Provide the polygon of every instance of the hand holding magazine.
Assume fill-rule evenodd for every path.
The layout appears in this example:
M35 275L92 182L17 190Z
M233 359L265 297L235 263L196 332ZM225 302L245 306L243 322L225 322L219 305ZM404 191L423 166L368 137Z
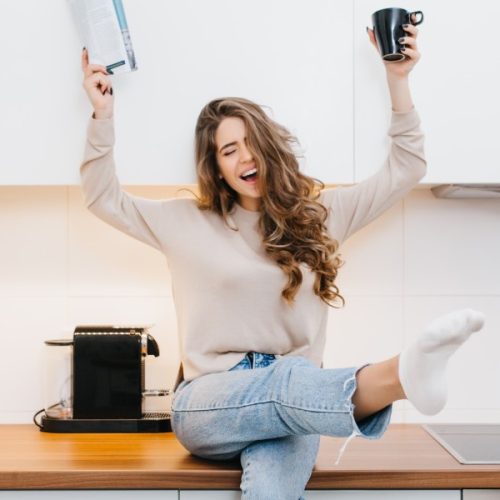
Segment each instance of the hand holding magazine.
M84 46L87 48L90 64L95 64L105 66L108 73L113 74L137 70L137 66L123 6L122 0L68 0Z

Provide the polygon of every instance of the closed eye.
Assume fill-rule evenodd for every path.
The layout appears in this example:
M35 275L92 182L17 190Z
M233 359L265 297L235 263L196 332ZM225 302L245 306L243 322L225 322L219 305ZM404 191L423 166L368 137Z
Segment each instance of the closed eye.
M234 150L230 152L224 154L224 156L228 156L234 153L236 151Z

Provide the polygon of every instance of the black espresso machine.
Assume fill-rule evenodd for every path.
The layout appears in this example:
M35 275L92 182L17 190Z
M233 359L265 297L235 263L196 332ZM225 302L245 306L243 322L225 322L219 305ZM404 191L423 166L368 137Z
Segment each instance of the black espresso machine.
M169 393L168 389L156 390L145 390L145 362L148 355L159 356L159 348L157 342L148 332L149 327L135 326L84 325L75 327L72 339L50 340L45 342L47 354L47 368L45 380L45 408L35 415L34 422L45 432L166 432L171 430L170 415L167 411L153 412L146 412L146 398L159 397L164 400ZM42 412L40 424L35 418Z

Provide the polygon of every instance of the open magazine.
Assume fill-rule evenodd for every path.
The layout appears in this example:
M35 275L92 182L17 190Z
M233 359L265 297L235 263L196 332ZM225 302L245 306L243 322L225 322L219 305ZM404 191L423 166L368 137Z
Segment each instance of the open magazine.
M70 4L77 27L84 45L87 49L90 63L105 66L108 72L112 74L135 71L137 67L134 51L132 45L124 10L122 0L67 0Z

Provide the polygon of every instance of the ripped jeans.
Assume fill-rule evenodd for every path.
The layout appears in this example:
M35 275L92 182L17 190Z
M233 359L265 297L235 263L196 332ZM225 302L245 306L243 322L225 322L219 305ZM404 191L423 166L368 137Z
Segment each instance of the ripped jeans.
M356 373L360 368L321 369L302 357L291 356L276 358L272 355L259 353L248 353L243 360L229 371L204 375L189 382L182 382L175 392L172 404L172 428L181 444L195 456L216 460L230 459L239 455L243 471L241 481L242 500L301 500L316 460L320 435L348 437L360 436L370 439L380 439L389 424L392 405L359 422L354 421L351 398L356 389Z

